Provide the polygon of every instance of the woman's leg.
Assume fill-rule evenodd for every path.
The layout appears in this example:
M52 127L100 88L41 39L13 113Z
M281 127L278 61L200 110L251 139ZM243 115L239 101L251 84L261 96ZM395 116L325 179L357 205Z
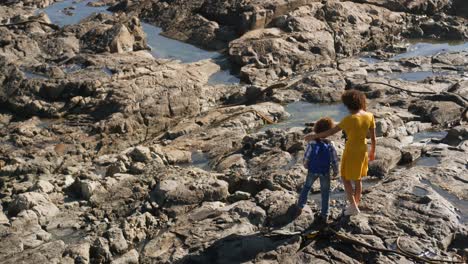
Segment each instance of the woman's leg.
M357 207L358 206L361 200L362 192L362 181L360 180L357 181L353 181L355 182L355 184L354 199L356 203Z
M343 178L343 182L347 198L349 202L352 207L357 208L356 201L355 201L353 188L350 180L347 180Z

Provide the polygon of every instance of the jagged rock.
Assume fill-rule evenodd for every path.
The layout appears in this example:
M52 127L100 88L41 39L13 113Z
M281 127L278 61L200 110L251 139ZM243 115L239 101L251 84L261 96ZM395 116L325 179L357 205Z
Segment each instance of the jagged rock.
M79 181L80 194L83 199L88 200L89 200L95 191L100 185L101 184L99 182L91 181L84 180L86 181Z
M7 224L9 223L9 219L8 218L3 211L3 208L0 204L0 225Z
M297 195L293 195L290 193L283 191L271 191L266 189L257 194L256 199L260 206L266 210L268 219L267 217L268 224L272 226L276 226L281 225L288 222L292 217L294 212L294 206L297 201Z
M111 263L112 264L138 264L139 262L139 254L137 250L133 249L119 257L114 259Z
M54 187L50 182L42 180L40 180L36 182L32 188L31 191L33 191L45 193L51 193L54 189Z
M183 163L187 163L191 162L191 152L187 151L180 150L174 149L166 149L164 153L169 163L174 164Z
M417 146L409 146L402 148L401 153L402 153L401 160L398 162L402 165L407 164L409 164L416 161L417 159L421 157L421 148Z
M91 246L90 250L90 254L91 262L94 263L108 263L110 260L112 255L111 254L109 247L109 243L107 239L100 237L98 237L93 243Z
M126 19L125 22L113 25L108 25L104 26L96 24L96 26L92 28L80 38L81 48L86 50L92 50L96 52L103 52L120 53L140 50L147 48L146 40L146 36L143 30L139 19L135 17L131 17L130 19ZM86 20L90 23L94 22L94 20L101 21L109 18L100 14Z
M227 182L220 180L209 174L192 171L181 174L169 171L170 174L165 177L156 187L153 191L153 194L155 199L159 205L169 206L179 204L195 204L204 201L217 201L226 199L229 194Z
M400 143L397 140L389 138L379 138L378 143L376 147L376 155L375 160L369 163L369 168L368 175L382 177L384 176L393 168L400 162L402 156Z
M438 102L420 100L413 103L409 106L409 111L422 117L423 121L429 121L434 124L438 124L445 125L461 118L461 114L463 109L460 106L453 102L444 101Z
M386 137L395 137L406 136L407 132L407 129L402 119L396 115L390 115L382 116L376 115L376 136L379 137L385 136Z
M452 0L425 1L417 1L409 2L402 0L359 0L361 2L378 5L378 6L382 6L391 10L402 12L408 12L422 14L431 15L446 11L450 9L454 1Z
M168 232L165 232L160 236L151 240L147 243L146 243L144 248L142 254L144 257L152 259L156 259L168 254L171 250L174 250L175 242L177 245L177 240L176 236L172 233Z
M458 126L454 128L453 128L448 131L447 136L443 139L442 140L443 143L455 146L459 145L462 141L468 140L468 128L465 126Z
M246 168L246 162L244 159L242 154L234 154L221 161L217 166L217 170L222 171L229 169L237 168L244 169Z
M109 241L110 247L111 250L116 253L120 253L120 254L126 251L128 247L128 244L123 234L121 229L119 228L114 227L114 228L109 229L106 234Z
M90 259L90 247L91 247L90 243L86 242L82 243L68 246L64 253L65 256L69 256L71 258L77 263L89 263Z
M121 161L117 161L117 162L107 167L106 172L106 176L113 176L114 174L121 173L125 173L127 170L125 163Z
M237 191L228 197L229 201L234 202L240 201L242 200L246 200L250 199L251 195L250 193L241 191Z
M31 209L40 217L52 217L59 213L59 209L50 201L46 195L34 192L26 192L28 193L23 193L16 196L12 203L9 207L8 212L9 214L14 216L23 211Z
M140 162L145 162L143 163L150 161L152 158L151 153L149 148L142 146L137 146L130 151L128 155L135 161Z

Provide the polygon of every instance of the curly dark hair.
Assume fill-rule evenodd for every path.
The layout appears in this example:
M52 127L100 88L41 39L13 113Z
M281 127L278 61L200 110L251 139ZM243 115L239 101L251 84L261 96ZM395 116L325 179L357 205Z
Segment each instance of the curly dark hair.
M315 123L314 128L314 132L316 133L320 133L328 130L334 127L334 121L329 117L325 117L320 119Z
M366 98L365 94L360 91L356 90L352 89L354 90L349 90L344 92L341 99L344 104L349 110L353 111L366 110Z

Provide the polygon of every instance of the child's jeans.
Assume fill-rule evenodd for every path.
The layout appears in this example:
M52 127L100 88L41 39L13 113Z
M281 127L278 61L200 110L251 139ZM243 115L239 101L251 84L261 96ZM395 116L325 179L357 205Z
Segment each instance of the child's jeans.
M307 200L308 194L311 189L313 184L317 178L320 178L321 206L322 204L321 211L321 217L328 217L329 206L330 188L330 174L323 174L313 173L309 172L307 176L306 180L299 197L298 204L299 207L302 208L305 206Z

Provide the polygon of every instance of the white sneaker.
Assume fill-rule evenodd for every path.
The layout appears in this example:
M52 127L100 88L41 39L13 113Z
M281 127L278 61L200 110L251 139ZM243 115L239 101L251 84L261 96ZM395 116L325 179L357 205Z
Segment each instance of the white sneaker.
M350 216L359 214L360 212L359 208L352 206L348 206L345 211L344 213L346 216Z

